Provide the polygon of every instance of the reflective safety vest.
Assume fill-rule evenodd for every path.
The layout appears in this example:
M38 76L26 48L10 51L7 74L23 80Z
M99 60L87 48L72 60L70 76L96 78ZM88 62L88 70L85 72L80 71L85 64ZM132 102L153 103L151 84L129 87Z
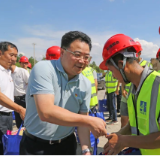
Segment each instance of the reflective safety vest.
M98 100L97 96L96 91L95 83L92 71L90 67L86 67L82 72L83 75L90 80L92 88L91 89L91 97L90 104L90 108L92 108L98 104Z
M156 71L160 73L160 69L159 71Z
M29 73L30 74L31 73L31 69L27 68L27 70Z
M160 131L160 129L158 121L160 110L160 74L155 71L153 71L145 80L142 85L138 96L136 100L134 96L131 92L131 89L129 95L127 102L129 118L131 129L131 131L132 135L147 135L156 132ZM160 148L156 149L140 149L142 155L160 155ZM138 127L137 125L138 123Z
M141 66L149 65L148 66L151 70L153 68L151 63L150 63L145 60L144 60L140 63L140 67ZM131 85L131 84L132 83L129 83L125 85L125 89L128 93Z
M106 88L106 92L111 93L116 91L118 83L118 80L116 79L112 76L112 72L111 71L107 71L105 78Z

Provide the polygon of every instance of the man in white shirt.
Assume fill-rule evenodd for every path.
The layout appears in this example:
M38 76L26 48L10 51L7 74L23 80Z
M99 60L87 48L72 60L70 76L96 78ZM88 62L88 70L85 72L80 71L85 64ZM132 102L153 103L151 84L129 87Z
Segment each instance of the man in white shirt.
M14 86L14 102L24 107L25 109L26 107L25 96L28 84L29 74L27 70L23 68L18 67L15 65L17 58L15 58L12 62L11 70L12 74L11 75L13 80ZM20 113L14 112L15 114L15 119L17 128L19 128L22 122L22 120L19 114Z
M9 42L0 42L0 155L3 155L3 150L2 135L6 133L8 129L9 130L12 130L12 120L13 122L12 116L12 112L13 110L19 113L20 113L22 119L24 119L25 115L25 109L19 105L13 102L14 98L14 86L13 81L11 76L11 72L9 69L11 65L13 60L17 57L17 53L18 51L17 47L13 44Z

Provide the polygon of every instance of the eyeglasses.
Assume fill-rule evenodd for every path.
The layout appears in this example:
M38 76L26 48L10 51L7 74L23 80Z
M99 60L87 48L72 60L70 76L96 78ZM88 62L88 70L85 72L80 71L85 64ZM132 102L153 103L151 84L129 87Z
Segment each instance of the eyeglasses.
M91 56L89 55L84 55L84 56L80 53L82 52L77 51L71 52L73 51L70 51L65 48L62 48L66 51L69 52L74 55L75 58L79 60L82 59L87 62L89 62L91 60Z

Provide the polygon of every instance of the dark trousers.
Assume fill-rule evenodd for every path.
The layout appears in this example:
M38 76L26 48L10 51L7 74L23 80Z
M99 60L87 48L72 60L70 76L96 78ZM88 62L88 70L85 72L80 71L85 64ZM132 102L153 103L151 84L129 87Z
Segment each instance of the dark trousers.
M9 115L1 115L0 113L0 155L3 155L3 150L2 135L5 134L6 134L7 130L12 130L13 121L12 114L8 116Z
M121 90L121 86L120 85L119 95L117 95L117 112L120 112L120 106L122 94Z
M15 97L14 102L18 104L19 105L20 105L24 108L26 108L25 97L25 95L21 96L19 96ZM18 113L14 111L15 115L15 119L17 128L19 128L22 122L22 120L19 114L20 113Z
M115 96L115 92L111 92L113 93L107 93L107 104L109 112L109 116L113 121L117 121L117 114L116 109Z
M73 134L70 136L69 136L64 140L60 143L52 144L42 142L34 140L29 137L25 135L25 133L24 132L22 139L20 143L20 155L76 155L77 144L76 139L74 134Z

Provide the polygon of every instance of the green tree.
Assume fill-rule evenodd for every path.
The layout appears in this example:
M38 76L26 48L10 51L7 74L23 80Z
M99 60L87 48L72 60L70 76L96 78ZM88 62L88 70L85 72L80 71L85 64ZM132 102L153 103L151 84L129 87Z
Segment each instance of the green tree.
M29 61L31 64L33 69L34 63L34 58L32 57L31 58L30 56ZM35 59L35 65L38 61Z
M17 56L17 62L19 62L20 58L24 55L20 54Z
M46 60L45 56L43 56L42 60Z
M97 73L104 73L104 70L101 70L99 67L99 65L98 67L94 61L91 63L90 63L89 67L90 66L94 69L95 69Z

